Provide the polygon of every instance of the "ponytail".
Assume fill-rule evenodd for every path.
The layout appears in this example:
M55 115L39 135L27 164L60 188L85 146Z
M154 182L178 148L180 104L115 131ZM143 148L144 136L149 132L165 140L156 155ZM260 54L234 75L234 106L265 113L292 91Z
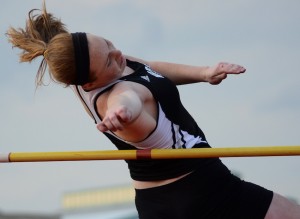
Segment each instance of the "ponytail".
M67 30L64 24L58 19L46 11L46 6L44 1L42 10L34 9L29 12L27 21L24 29L20 28L16 29L17 28L10 27L7 32L8 41L15 47L17 47L23 51L20 54L20 62L30 62L36 58L41 56L43 59L40 64L36 77L36 86L43 85L43 80L46 69L49 68L50 77L53 81L67 85L74 84L76 77L74 51L71 34ZM39 14L35 12L40 12Z

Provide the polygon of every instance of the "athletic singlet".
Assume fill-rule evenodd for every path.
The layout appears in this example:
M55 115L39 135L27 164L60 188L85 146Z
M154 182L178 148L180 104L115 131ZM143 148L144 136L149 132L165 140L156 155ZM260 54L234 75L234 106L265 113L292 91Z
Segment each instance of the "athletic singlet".
M87 92L83 90L81 86L72 86L72 87L83 103L87 111L94 120L96 124L100 122L101 118L97 111L96 102L98 97L105 92L113 87L117 83L124 81L129 81L141 84L148 88L157 102L158 110L158 116L156 128L146 139L137 143L129 142L120 138L110 131L104 133L115 145L119 150L138 149L162 149L160 148L169 149L201 147L210 147L207 142L203 133L194 120L181 103L179 93L177 87L168 79L154 71L148 66L140 63L127 60L127 66L135 71L131 74L123 77L104 87ZM132 179L145 181L152 180L162 180L176 177L189 172L199 167L199 164L203 164L212 159L179 159L175 160L127 160L128 165Z

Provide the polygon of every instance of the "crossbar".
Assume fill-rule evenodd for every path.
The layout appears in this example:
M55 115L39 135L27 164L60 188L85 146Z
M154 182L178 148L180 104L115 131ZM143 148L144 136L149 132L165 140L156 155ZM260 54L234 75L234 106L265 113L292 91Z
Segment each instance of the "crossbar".
M204 148L182 149L173 149L129 150L110 150L88 151L74 151L52 152L22 152L0 153L0 163L15 162L38 162L61 161L76 161L99 160L130 160L153 159L171 159L194 158L202 158L225 157L250 157L273 156L300 156L300 146L274 146L272 147L238 147L216 148Z

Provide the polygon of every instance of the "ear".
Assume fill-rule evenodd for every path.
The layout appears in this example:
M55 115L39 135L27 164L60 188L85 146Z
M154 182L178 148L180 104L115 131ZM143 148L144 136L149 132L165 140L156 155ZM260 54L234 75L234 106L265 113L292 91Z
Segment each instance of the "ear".
M82 84L82 88L86 91L89 91L94 89L94 83L93 82L89 82L83 85Z

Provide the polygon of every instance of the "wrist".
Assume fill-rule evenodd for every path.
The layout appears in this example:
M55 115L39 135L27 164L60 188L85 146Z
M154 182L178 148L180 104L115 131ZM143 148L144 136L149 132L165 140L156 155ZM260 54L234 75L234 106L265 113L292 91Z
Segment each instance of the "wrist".
M202 66L204 67L199 67L200 69L199 73L200 72L201 72L200 75L200 82L208 82L209 84L210 80L210 72L209 74L211 67L209 66Z

